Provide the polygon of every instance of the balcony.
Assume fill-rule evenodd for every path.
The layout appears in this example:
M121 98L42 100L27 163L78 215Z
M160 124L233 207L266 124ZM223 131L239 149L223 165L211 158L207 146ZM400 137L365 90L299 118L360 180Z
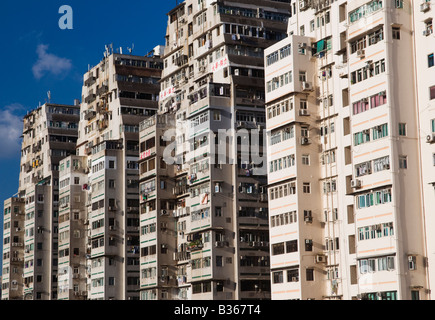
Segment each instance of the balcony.
M187 249L188 251L192 252L200 250L202 250L204 246L201 240L195 240L197 241L193 241L189 243L188 242Z
M103 95L108 92L108 88L109 89L107 85L102 85L101 87L97 88L96 92L99 96Z
M89 76L87 80L86 80L84 84L88 87L92 85L96 82L96 77L94 76Z
M183 261L190 260L191 258L191 253L186 251L182 252L175 252L173 255L173 260L176 261Z
M188 59L187 55L181 55L179 56L175 59L175 62L178 67L180 67L188 63Z
M91 109L90 109L86 111L85 110L85 114L84 116L87 121L89 121L94 118L95 118L96 114L96 111Z
M85 99L85 103L89 104L96 100L96 94L92 93L90 93Z

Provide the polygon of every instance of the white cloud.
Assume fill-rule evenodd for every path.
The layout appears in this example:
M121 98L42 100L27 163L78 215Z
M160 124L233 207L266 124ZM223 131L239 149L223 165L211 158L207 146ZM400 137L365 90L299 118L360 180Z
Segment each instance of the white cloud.
M21 143L21 138L23 127L22 116L17 114L19 111L21 114L24 109L23 105L17 104L14 104L7 106L2 110L0 110L0 158L6 158L15 157L20 155Z
M33 74L36 79L41 79L46 73L50 73L54 75L60 75L65 73L69 71L72 67L71 60L64 58L59 57L53 54L47 52L48 48L48 45L40 44L37 48L36 53L37 51L38 58L37 62L32 67Z

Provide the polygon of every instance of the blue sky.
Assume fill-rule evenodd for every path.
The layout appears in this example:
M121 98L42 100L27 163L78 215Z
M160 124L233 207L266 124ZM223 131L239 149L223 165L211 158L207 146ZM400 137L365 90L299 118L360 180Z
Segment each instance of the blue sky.
M113 43L114 48L123 47L126 54L126 48L134 46L133 54L145 55L158 45L164 45L168 12L178 4L176 0L162 1L70 0L57 1L53 0L38 1L24 0L20 1L2 0L0 4L0 40L1 44L0 59L1 72L0 86L0 206L3 210L3 201L16 193L18 189L20 150L22 124L21 119L27 112L46 102L47 92L51 91L51 101L55 103L73 104L74 99L80 99L83 75L87 70L89 65L96 65L102 59L105 46ZM59 21L63 15L58 13L61 5L69 5L73 11L73 30L63 30L59 28ZM2 213L0 219L0 234L3 233Z

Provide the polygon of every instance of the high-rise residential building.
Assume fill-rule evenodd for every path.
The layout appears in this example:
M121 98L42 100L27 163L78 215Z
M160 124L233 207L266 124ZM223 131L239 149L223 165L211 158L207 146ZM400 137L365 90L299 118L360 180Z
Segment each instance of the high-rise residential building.
M64 105L47 103L31 111L23 118L24 124L22 139L19 187L17 197L6 200L4 210L5 226L3 238L4 244L8 244L3 249L3 257L9 257L3 261L3 282L10 282L5 286L2 299L25 299L44 300L57 299L58 238L59 190L59 163L61 159L75 153L80 106L76 105Z
M88 174L86 173L87 163L87 157L72 155L61 160L59 166L59 207L58 224L59 228L58 235L58 300L82 300L87 299L87 256L90 252L87 251L87 241L88 217L87 213L88 181Z
M146 56L117 53L107 47L103 59L84 75L81 104L69 105L46 103L25 115L18 194L4 201L4 219L1 299L70 300L242 300L246 299L403 300L431 299L434 269L435 239L430 229L435 222L432 208L435 204L435 69L434 10L430 1L342 0L269 0L235 1L185 0L169 12L164 46L158 46Z
M14 197L4 201L4 215L3 220L4 224L3 229L3 248L2 283L1 300L18 300L22 299L24 287L22 277L23 273L24 249L24 199Z
M291 1L292 16L288 25L288 38L268 48L265 52L267 119L268 172L271 251L272 299L367 299L371 300L430 299L428 263L433 258L430 228L433 218L429 209L434 200L433 179L433 117L434 82L432 74L434 43L431 24L433 13L429 2L391 1Z
M159 82L163 65L159 57L162 47L158 46L150 55L144 56L125 55L107 51L102 61L85 73L77 149L77 154L80 158L70 158L73 169L70 173L70 183L77 178L82 188L78 188L67 199L73 207L66 211L69 216L69 239L81 243L77 238L86 236L85 247L76 247L71 241L68 246L71 258L69 266L72 268L73 284L69 289L73 291L73 295L82 296L82 290L87 292L87 299L122 300L138 299L139 271L139 176L138 166L139 152L139 122L156 113L158 106ZM87 290L82 289L82 282L75 283L74 274L81 280L83 263L87 263ZM75 213L74 204L75 200L86 203L83 214L80 208ZM83 168L85 172L75 176L74 165L76 159L80 172ZM79 232L82 224L87 226L87 232ZM77 256L73 253L77 249Z
M414 104L418 107L417 112L418 119L417 128L420 139L418 165L421 165L421 186L422 192L421 199L424 216L424 228L422 232L426 238L425 248L426 252L429 275L428 281L430 289L435 287L434 280L435 268L434 264L435 240L431 227L435 224L435 217L433 210L435 203L435 79L434 75L435 71L435 62L434 58L435 50L435 36L433 28L433 22L435 19L435 4L431 1L414 1L413 6L414 17L413 18L414 44L415 44L413 61L415 68L415 76L417 80L414 86L416 97ZM433 294L429 297L433 298Z
M159 114L141 123L140 144L140 201L141 299L270 299L269 241L267 208L266 175L263 165L263 128L265 124L264 97L264 71L263 50L286 36L287 20L289 16L289 4L281 1L231 1L189 1L181 3L169 12L159 106ZM258 147L254 153L251 147Z

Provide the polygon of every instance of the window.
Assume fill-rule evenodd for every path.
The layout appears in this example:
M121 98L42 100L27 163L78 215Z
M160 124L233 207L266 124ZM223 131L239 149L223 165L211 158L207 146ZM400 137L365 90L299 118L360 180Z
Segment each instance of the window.
M407 165L408 161L407 160L407 156L403 155L399 156L399 168L402 169L407 169Z
M306 239L305 242L305 251L312 251L313 249L313 240L309 239Z
M375 126L377 127L372 128L373 136L373 140L375 140L388 136L388 124L382 124L384 125Z
M303 155L302 156L302 164L305 165L310 165L310 156L309 154L305 154Z
M314 281L314 269L306 269L306 281Z
M284 251L284 243L279 243L277 244L273 244L272 247L272 255L278 255L286 253Z
M291 269L287 270L287 282L298 282L299 280L299 271L296 267L296 269Z
M298 250L298 247L297 240L293 240L291 241L287 241L286 244L286 253L290 253L299 251Z
M303 183L303 193L311 193L310 183Z
M411 299L414 300L420 300L419 291L417 290L412 290L411 293Z
M431 86L429 89L430 93L430 100L431 100L435 99L435 86Z
M216 121L221 121L221 112L219 110L215 110L214 112L213 110L213 120Z
M399 123L399 135L402 136L406 136L406 124L404 123Z
M113 277L109 277L108 280L108 285L110 286L114 286L115 284L115 278Z
M279 271L277 272L273 272L273 283L283 283L283 271Z
M395 0L394 2L395 8L402 9L403 9L403 0Z
M216 193L220 193L222 190L222 183L220 182L215 182L214 187L214 192Z
M430 54L428 56L428 66L429 68L434 66L434 53Z
M356 198L357 202L356 204L358 209L361 209L370 207L375 205L379 205L387 203L390 203L392 200L391 189L386 188L388 189L383 189L359 195ZM366 238L368 237L367 235Z
M411 270L416 270L416 256L408 256L408 269Z
M394 270L395 269L394 256L385 256L387 257L382 257L378 258L378 271Z
M364 130L364 131L357 133L354 134L354 146L358 146L359 145L370 141L370 134L369 130Z
M381 105L383 105L387 103L387 98L386 91L382 91L377 94L370 97L370 106L371 108L375 108Z
M222 215L222 207L215 207L215 216L217 217L221 217Z
M353 23L377 11L381 9L382 9L382 1L378 0L374 0L361 6L354 10L349 13L349 19L351 23Z
M400 28L398 27L392 27L392 38L398 40L400 40Z
M359 101L353 103L353 114L355 115L365 111L369 110L369 103L367 98L366 98Z

